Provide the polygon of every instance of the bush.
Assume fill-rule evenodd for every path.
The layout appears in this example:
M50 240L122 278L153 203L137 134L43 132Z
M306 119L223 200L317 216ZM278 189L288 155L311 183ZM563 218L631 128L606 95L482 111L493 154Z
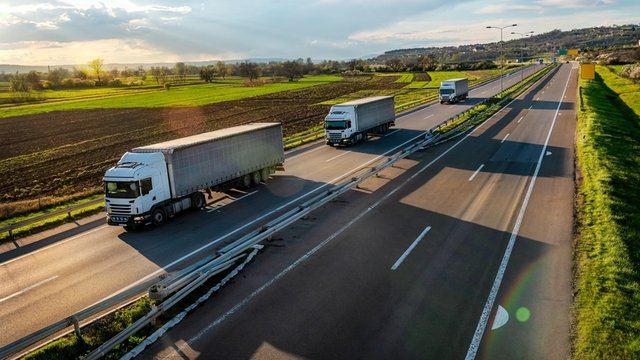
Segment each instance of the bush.
M118 87L122 86L122 83L120 79L113 79L108 82L108 86L114 87Z
M171 88L171 83L165 83L164 86L165 90L170 90Z

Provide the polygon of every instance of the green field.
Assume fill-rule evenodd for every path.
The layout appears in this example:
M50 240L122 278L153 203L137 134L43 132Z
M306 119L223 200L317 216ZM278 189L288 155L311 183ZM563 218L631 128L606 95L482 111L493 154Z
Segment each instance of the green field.
M575 247L575 308L574 357L578 359L640 359L640 216L640 107L640 86L618 76L613 71L598 65L596 80L580 82L581 109L579 113L576 145L579 169L582 176L578 194L577 221L578 236Z
M341 81L342 77L323 75L321 76L308 76L298 81L262 84L256 81L254 86L248 86L240 81L226 81L207 84L195 84L175 86L168 90L159 87L153 88L144 87L102 88L96 88L77 90L51 90L41 93L48 99L57 100L23 105L4 106L0 114L0 118L10 117L55 111L103 108L147 108L170 107L199 106L226 101L240 99L279 92L304 88L332 82Z
M496 69L491 70L453 71L427 72L432 80L430 81L414 81L415 78L414 73L403 73L381 74L378 76L400 76L396 82L409 84L400 89L392 90L368 90L355 92L347 95L322 102L323 105L331 105L370 96L378 96L391 95L395 96L396 112L401 111L436 99L438 89L441 81L454 78L469 78L471 86L475 82L499 75L500 70ZM515 71L511 69L505 72Z

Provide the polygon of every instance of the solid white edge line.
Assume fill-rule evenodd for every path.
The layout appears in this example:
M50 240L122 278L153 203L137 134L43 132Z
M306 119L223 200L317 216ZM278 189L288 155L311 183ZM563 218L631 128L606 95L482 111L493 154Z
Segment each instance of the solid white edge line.
M51 281L59 277L58 275L57 275L41 281L35 284L29 286L13 294L0 299L0 303L1 303L12 298L20 295L32 289Z
M562 104L562 99L567 89L573 68L571 69L553 119L532 178L523 202L520 208L519 213L497 273L492 286L490 292L467 353L464 360L474 360L478 350L499 289L510 258L510 256L520 229L521 224L540 169L557 117L559 111Z
M484 164L481 164L477 170L469 177L468 181L472 181L476 176L482 169L484 166Z
M427 226L419 235L414 241L398 259L393 265L391 268L392 271L395 271L402 263L405 259L413 250L417 245L426 235L430 230L432 226Z

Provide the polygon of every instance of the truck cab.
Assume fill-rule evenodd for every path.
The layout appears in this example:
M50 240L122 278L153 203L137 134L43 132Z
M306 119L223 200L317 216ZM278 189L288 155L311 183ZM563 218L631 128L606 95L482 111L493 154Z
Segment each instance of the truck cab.
M107 214L107 224L112 225L120 225L130 230L144 225L163 223L167 215L162 205L171 198L168 181L166 164L162 153L134 153L126 152L117 164L105 172L103 180L105 195L105 206Z
M357 131L355 127L356 122L354 108L352 107L343 107L333 106L329 113L325 118L325 131L326 143L329 145L347 145L356 142L353 138Z

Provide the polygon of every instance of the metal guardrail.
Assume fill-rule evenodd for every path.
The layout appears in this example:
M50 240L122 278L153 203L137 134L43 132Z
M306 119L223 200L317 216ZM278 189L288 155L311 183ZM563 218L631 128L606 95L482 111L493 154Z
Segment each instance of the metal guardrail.
M145 290L154 291L162 290L166 293L178 291L159 306L154 307L150 313L89 354L87 359L97 359L132 335L198 287L211 277L231 267L246 251L307 215L314 210L362 183L370 177L389 167L413 153L441 140L443 136L435 133L437 129L465 113L461 113L452 117L424 132L415 142L373 167L354 170L352 176L361 172L360 176L348 178L266 224L217 251L216 256L206 258L173 276L163 279L159 278L151 279L83 310L0 349L0 359L17 353L38 342L73 325L76 333L81 334L80 323L129 299L142 294Z
M24 350L33 345L43 340L72 326L74 327L74 331L79 335L81 334L80 324L94 316L117 306L125 303L131 299L144 293L153 284L158 282L159 278L154 278L141 283L135 286L121 292L105 300L95 304L71 316L50 325L36 332L10 344L0 349L0 358L4 359L9 356Z
M17 229L43 221L66 213L69 218L72 218L71 212L94 205L96 205L104 201L101 197L93 200L61 209L48 213L26 220L14 223L6 226L0 227L0 234L7 232L9 233L9 238L13 238L13 231Z

